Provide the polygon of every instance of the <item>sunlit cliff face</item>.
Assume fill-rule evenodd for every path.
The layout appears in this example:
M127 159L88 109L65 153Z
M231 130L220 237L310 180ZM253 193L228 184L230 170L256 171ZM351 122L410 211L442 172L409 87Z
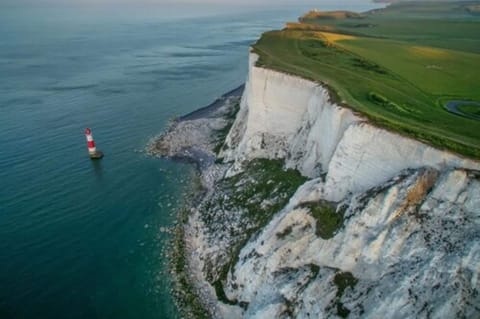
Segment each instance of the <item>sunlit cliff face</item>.
M473 305L478 304L478 267L480 251L476 229L480 226L480 216L477 212L480 205L480 163L468 160L373 126L366 120L331 101L327 90L317 84L295 77L255 66L256 56L252 53L248 80L237 119L227 138L228 149L221 154L235 163L226 176L234 175L243 170L243 163L259 158L284 159L288 167L296 168L313 179L301 186L285 208L277 214L264 230L243 248L224 285L227 298L248 305L241 318L278 318L288 314L296 318L324 317L350 314L351 318L402 317L428 316L441 317L473 316L479 312ZM341 216L342 221L331 233L325 233L325 214ZM330 213L325 213L326 205L330 207Z

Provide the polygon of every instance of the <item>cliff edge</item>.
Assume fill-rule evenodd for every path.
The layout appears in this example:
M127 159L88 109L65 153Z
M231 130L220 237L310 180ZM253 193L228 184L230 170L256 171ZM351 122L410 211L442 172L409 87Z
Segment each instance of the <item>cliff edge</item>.
M373 126L360 115L333 102L322 85L289 75L255 66L257 55L251 54L249 75L238 116L226 140L226 148L220 155L234 164L226 174L235 175L248 162L257 158L283 159L287 167L296 169L310 178L261 232L244 246L224 285L227 298L249 305L241 316L245 318L444 318L475 317L480 315L479 280L480 266L480 163L432 147L415 140Z
M232 174L241 167L241 163L256 158L285 159L286 167L298 169L302 174L311 178L323 176L325 180L324 185L320 190L325 199L331 201L341 201L347 194L362 192L381 184L394 177L402 170L430 167L440 170L460 168L480 170L480 163L445 151L441 151L418 141L375 127L360 115L332 101L329 91L320 84L290 75L255 66L258 55L251 53L250 58L249 74L238 116L226 140L227 149L220 154L228 162L233 162Z

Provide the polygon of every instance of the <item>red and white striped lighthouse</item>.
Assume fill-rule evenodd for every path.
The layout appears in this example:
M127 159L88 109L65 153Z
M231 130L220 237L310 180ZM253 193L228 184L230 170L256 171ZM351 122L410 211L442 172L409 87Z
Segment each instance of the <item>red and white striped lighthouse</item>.
M86 128L85 130L85 134L87 142L88 150L89 154L92 159L98 159L103 157L103 153L102 152L97 150L93 138L92 133L90 128Z

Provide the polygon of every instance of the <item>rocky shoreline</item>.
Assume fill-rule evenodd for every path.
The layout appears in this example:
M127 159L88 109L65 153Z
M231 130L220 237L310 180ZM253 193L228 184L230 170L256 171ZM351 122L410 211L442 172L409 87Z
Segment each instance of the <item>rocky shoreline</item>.
M192 182L192 193L187 200L187 204L179 213L179 222L175 231L174 247L171 261L175 284L174 293L179 308L185 318L241 318L249 304L227 298L224 288L232 268L236 264L241 248L264 228L277 212L283 208L297 189L306 179L296 170L284 168L284 162L280 160L259 159L246 162L244 167L232 176L226 173L232 168L233 162L226 163L220 157L226 147L224 143L239 110L241 95L243 91L243 86L226 94L209 106L196 111L172 121L165 132L150 142L147 148L147 154L193 163L198 168L198 178Z
M214 289L205 282L202 274L204 263L198 252L200 248L198 238L202 224L197 207L213 192L215 182L219 180L224 176L227 166L216 159L217 155L234 120L239 107L240 99L244 89L243 85L225 94L209 105L188 114L172 120L165 132L151 140L146 149L147 154L158 157L170 158L174 160L192 163L198 170L198 178L192 182L192 192L187 200L186 204L179 213L179 220L175 232L171 265L175 283L173 288L176 301L183 316L193 318L207 318L211 316L219 317L223 311L217 309L217 301Z
M146 150L147 154L160 157L164 157L194 163L199 169L203 170L214 164L218 151L219 145L222 144L235 118L239 102L245 85L239 87L223 95L208 106L201 108L186 115L173 119L169 124L165 132L158 136L153 138L148 144Z

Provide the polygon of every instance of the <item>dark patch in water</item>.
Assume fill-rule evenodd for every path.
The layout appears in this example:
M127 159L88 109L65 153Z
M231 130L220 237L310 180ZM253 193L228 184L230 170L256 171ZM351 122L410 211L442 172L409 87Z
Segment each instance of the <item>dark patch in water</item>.
M97 87L99 85L93 84L91 84L89 85L68 86L56 86L45 88L46 91L50 91L59 92L77 90L87 90L92 89Z
M137 69L148 68L158 66L162 66L166 65L163 63L145 63L147 64L142 64L132 65L126 66L126 69Z
M96 90L95 93L98 96L106 96L114 94L125 94L129 92L125 89L119 88L104 88L102 89Z
M1 104L0 103L0 108L3 107L7 107L15 105L35 105L42 104L43 102L43 100L38 98L20 97L18 98L16 98L10 99Z
M208 57L221 56L222 54L218 52L190 52L192 53L186 52L176 52L178 53L173 53L167 54L171 57L182 58L201 57Z
M224 105L226 99L230 97L237 96L241 96L245 88L244 83L238 87L224 94L209 105L205 107L196 110L179 118L179 121L194 120L202 118L206 118L212 113L219 108Z
M186 48L195 49L203 49L219 51L226 51L234 49L238 49L236 48L241 47L249 46L253 44L255 40L253 39L249 39L247 40L237 41L233 41L220 44L211 45L205 46L186 46Z
M206 65L190 64L192 65L179 66L175 66L171 68L165 69L157 69L135 72L136 74L153 75L158 75L161 79L170 80L179 80L193 78L201 78L206 77L210 75L215 74L220 71L226 71L230 68L226 65Z

